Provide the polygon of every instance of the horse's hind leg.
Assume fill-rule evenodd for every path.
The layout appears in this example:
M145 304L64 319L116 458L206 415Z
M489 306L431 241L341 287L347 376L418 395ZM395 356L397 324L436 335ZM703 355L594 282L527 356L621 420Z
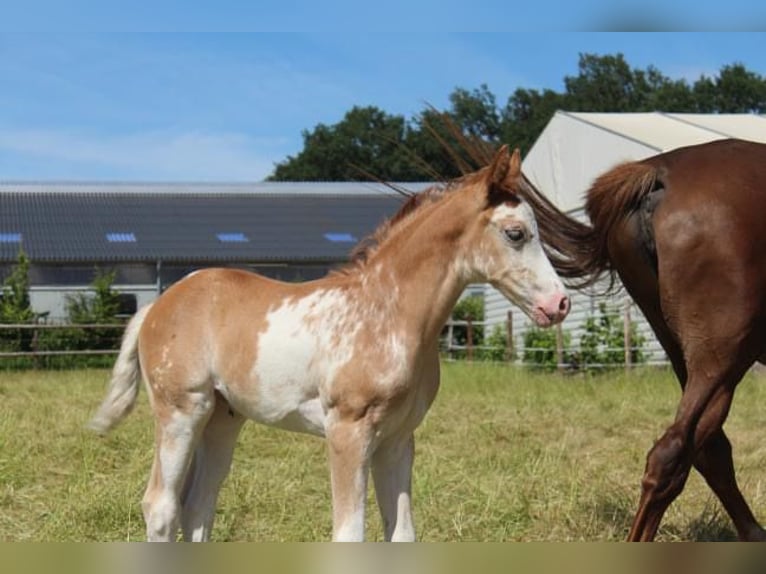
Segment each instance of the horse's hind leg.
M732 447L725 432L722 428L712 434L704 444L700 445L693 464L720 501L733 522L741 540L763 540L766 534L757 521L743 496L737 483L732 454ZM674 369L682 388L685 389L687 380L686 366L681 349L656 308L647 306L655 302L645 296L642 301L645 314L672 362Z
M709 438L697 455L694 465L717 496L734 523L740 539L746 541L766 540L766 533L757 521L742 494L736 482L731 445L724 431L721 429Z
M214 520L217 498L222 484L228 474L236 441L242 426L246 419L230 409L228 402L216 393L216 403L215 408L204 430L198 447L195 452L192 465L188 475L184 494L182 498L182 529L185 541L209 541Z
M180 519L180 498L194 449L202 431L213 409L213 397L207 393L191 393L185 396L180 406L161 403L155 397L156 429L156 451L149 481L142 505L147 531L147 541L175 541Z
M697 450L694 445L701 445L720 430L729 410L733 393L733 386L703 377L695 378L692 373L682 398L675 421L666 431L649 452L642 484L642 494L628 539L632 541L649 541L653 539L663 516L668 507L683 490Z

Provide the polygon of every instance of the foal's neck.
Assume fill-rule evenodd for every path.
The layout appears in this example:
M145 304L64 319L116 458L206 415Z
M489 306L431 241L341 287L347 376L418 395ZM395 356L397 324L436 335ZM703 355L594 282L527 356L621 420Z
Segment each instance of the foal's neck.
M458 298L469 282L466 266L462 261L461 239L467 224L467 218L463 215L455 215L454 210L444 209L437 212L438 206L433 213L419 221L415 219L382 245L364 268L360 270L362 298L376 297L385 301L402 327L417 335L424 344L435 343Z

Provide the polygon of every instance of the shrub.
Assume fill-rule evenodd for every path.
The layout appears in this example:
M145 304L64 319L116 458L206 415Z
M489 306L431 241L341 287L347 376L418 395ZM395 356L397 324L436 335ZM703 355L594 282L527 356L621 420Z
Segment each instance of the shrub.
M29 294L29 282L28 275L30 262L25 253L21 250L18 255L18 261L4 282L2 290L2 299L0 303L0 324L25 324L34 323L37 318L30 305ZM30 329L3 329L0 333L0 350L10 352L29 351L32 345L33 333Z
M524 345L523 362L534 368L550 370L557 368L558 364L556 353L556 328L543 329L532 325L524 334ZM571 341L571 336L569 332L562 330L563 345L564 349L569 348ZM571 354L565 351L562 358L564 363L571 363Z
M598 366L606 366L623 365L625 361L624 328L624 322L617 311L608 309L603 301L599 306L598 315L591 315L586 321L583 334L580 339L580 345L579 362L586 368L591 365ZM639 333L635 322L631 322L630 328L631 334L631 363L636 364L645 362L646 358L642 349L645 342L645 337Z

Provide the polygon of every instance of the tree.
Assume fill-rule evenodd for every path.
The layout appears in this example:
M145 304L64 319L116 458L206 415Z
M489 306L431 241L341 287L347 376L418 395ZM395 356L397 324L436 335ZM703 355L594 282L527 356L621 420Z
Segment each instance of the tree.
M318 124L312 131L303 131L304 147L301 152L276 165L271 180L352 180L379 179L391 181L417 181L447 179L460 175L466 168L475 169L478 163L465 150L464 141L483 142L491 146L504 142L528 151L557 110L588 112L645 112L766 113L766 79L738 64L724 66L716 77L702 76L691 85L686 79L671 79L652 66L642 69L630 67L623 54L601 55L585 53L579 56L577 74L564 77L564 90L517 88L500 109L496 97L485 83L473 90L458 87L449 96L450 108L442 112L427 107L409 120L397 115L390 115L375 107L353 107L337 125Z
M0 303L0 323L7 324L26 324L34 322L36 316L30 305L29 292L29 280L28 276L30 264L29 260L24 251L20 249L17 262L10 274L4 281L2 292L2 299ZM0 349L7 351L29 351L31 347L33 332L27 329L2 330L0 337Z
M117 322L116 316L119 310L119 294L111 289L116 275L115 271L105 271L97 270L95 278L91 284L92 294L79 293L67 296L67 301L66 305L69 322L75 325L109 325ZM115 349L119 347L121 328L105 327L101 328L75 329L62 334L66 336L68 348L83 350L92 350Z
M29 293L29 282L28 275L30 263L28 258L22 249L18 255L17 263L4 282L2 300L0 304L0 322L7 324L20 324L32 322L35 316L30 304Z
M562 94L546 89L541 92L519 88L510 97L502 113L501 140L521 149L522 153L526 154L557 110L566 109L565 98Z
M277 164L269 180L314 181L338 181L371 179L370 175L383 180L398 181L417 179L418 170L416 164L406 151L404 145L408 129L404 117L388 114L375 107L353 107L339 123L330 126L320 123L311 131L303 131L304 148L297 156L290 156L283 162Z
M766 113L766 78L756 73L748 71L741 63L722 67L717 78L701 77L695 85L694 90L702 105L701 111L725 113Z

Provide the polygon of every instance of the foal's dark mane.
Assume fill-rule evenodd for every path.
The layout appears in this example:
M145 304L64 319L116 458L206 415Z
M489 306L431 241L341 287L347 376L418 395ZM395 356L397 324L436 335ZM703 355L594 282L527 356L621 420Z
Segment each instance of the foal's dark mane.
M374 232L360 241L352 251L348 264L335 270L336 274L346 275L363 266L399 225L424 207L440 201L452 190L463 184L467 184L473 179L477 179L483 175L483 171L465 175L447 182L438 183L418 193L414 193L400 188L396 189L397 193L405 197L403 204L395 214L378 226Z
M593 285L605 271L609 271L608 261L605 257L606 229L599 233L592 227L573 218L560 210L524 176L522 184L506 191L527 202L535 214L543 247L555 270L569 286L578 288ZM417 194L397 187L390 186L406 198L401 208L369 236L361 241L352 253L349 264L340 269L340 273L345 274L363 265L397 225L424 206L439 200L451 189L473 177L480 177L480 169L490 164L499 146L495 144L465 134L447 114L440 114L440 121L451 137L449 141L442 135L444 131L425 125L451 159L453 166L462 176L452 180L437 171L420 158L413 158L424 165L434 180L441 183Z

